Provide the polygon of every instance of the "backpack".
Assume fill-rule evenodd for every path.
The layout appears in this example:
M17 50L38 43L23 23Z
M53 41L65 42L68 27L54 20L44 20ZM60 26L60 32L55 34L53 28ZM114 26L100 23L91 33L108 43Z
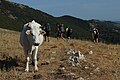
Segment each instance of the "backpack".
M60 29L61 32L65 32L65 30L63 26L61 26Z
M70 28L68 28L68 32L71 33L72 33L73 30Z
M51 31L51 29L50 25L46 25L45 27L45 31Z
M93 34L98 35L99 35L99 32L97 30L93 30Z
M74 30L70 29L70 33L74 32L72 31Z

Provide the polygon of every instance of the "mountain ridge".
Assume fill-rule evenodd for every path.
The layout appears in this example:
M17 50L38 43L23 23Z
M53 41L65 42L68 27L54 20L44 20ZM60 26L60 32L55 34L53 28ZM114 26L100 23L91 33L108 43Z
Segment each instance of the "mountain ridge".
M0 27L3 28L17 31L21 31L24 24L28 22L33 20L33 19L42 25L49 22L50 23L52 28L51 34L54 38L56 34L56 26L55 28L56 23L60 23L64 24L65 27L69 26L69 27L73 29L73 33L72 38L88 40L89 40L93 39L91 37L90 27L91 29L90 23L94 23L98 24L97 28L99 29L100 33L100 37L102 42L116 43L120 43L120 37L117 35L120 35L120 25L119 23L115 23L110 21L91 20L85 20L68 15L61 16L59 17L55 17L39 10L38 9L34 9L28 6L21 4L15 3L5 0L0 0Z

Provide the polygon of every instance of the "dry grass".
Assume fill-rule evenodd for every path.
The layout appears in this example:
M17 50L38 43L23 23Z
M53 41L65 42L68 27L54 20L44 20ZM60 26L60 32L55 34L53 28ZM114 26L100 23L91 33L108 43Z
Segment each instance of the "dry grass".
M44 42L42 46L39 49L39 63L38 61L39 70L38 72L34 72L34 68L31 64L30 67L30 72L24 72L24 69L25 63L23 50L19 43L19 33L17 32L1 29L0 30L0 80L32 80L36 79L41 80L76 80L82 77L88 80L120 80L120 45L109 45L101 43L96 44L96 43L91 42L87 41L76 40L66 41L62 40L58 40L52 37L50 42ZM83 61L80 62L80 65L74 67L70 65L69 65L67 61L69 56L66 52L70 50L68 49L80 50L85 56L86 60L85 62ZM63 70L59 69L62 65L65 69ZM93 51L93 54L89 54L90 51Z

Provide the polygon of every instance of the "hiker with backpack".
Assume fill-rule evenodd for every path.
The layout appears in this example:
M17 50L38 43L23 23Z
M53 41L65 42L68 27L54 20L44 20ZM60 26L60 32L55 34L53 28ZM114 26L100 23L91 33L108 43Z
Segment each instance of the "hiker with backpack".
M66 34L68 39L70 39L72 34L72 29L68 27L66 29Z
M88 24L91 26L90 31L92 33L92 37L93 41L94 42L98 43L99 41L99 32L97 28L95 27L99 26L97 23L93 22Z
M65 29L63 24L61 24L59 28L60 28L60 39L61 37L64 41L64 37Z
M46 33L44 36L45 38L45 42L48 38L48 43L50 41L49 37L50 38L51 27L49 23L48 23L44 25L44 28L43 28Z
M60 37L60 24L58 22L56 25L56 33L57 41Z
M94 42L98 43L99 39L99 32L97 28L93 28L92 33L92 37Z
M57 22L56 26L57 34L57 40L60 38L64 39L64 36L63 38L65 31L63 24L58 24Z

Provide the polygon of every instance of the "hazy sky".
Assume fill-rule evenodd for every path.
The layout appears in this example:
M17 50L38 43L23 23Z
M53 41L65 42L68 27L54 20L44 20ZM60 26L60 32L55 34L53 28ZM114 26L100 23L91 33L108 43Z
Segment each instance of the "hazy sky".
M93 19L108 20L120 20L120 0L9 0L11 1L24 4L34 8L37 9L38 9L49 14L57 17L58 16L69 15L83 19Z

